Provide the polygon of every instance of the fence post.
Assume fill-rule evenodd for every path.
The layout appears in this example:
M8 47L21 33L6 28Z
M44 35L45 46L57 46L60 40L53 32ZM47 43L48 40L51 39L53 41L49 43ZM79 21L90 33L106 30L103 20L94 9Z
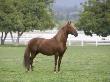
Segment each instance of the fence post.
M71 40L69 38L69 46L71 46Z
M96 46L98 46L98 40L96 38Z
M82 38L81 45L82 46L84 46L84 40Z

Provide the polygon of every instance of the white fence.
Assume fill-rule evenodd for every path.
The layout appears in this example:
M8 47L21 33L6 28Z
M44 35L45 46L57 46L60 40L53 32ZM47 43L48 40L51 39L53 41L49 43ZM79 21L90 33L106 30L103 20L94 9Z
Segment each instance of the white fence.
M83 34L85 33L78 32L78 37L73 37L75 36L71 35L68 36L67 45L72 46L78 46L93 45L97 46L100 45L110 45L110 36L109 36L105 38L94 35L91 37L92 36L87 36ZM38 31L36 32L31 32L25 33L21 36L20 40L20 44L25 44L26 45L30 39L37 37L44 38L48 39L53 37L56 33L58 31L50 31L52 32L48 31L42 32ZM6 44L13 44L11 38L10 34L9 33L6 39ZM14 35L14 42L16 42L16 38L17 36L14 32L13 37Z
M110 45L110 36L106 37L100 37L96 35L94 35L91 37L92 36L87 36L83 34L79 34L78 37L74 38L71 38L74 36L69 36L68 40L68 44L69 46L74 45L82 46L87 45L96 45L94 46L103 45Z

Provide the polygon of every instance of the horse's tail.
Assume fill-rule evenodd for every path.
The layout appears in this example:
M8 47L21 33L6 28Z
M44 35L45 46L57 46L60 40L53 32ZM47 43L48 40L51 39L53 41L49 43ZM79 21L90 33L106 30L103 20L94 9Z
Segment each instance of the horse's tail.
M24 66L28 71L30 67L30 50L28 46L27 46L25 50L24 57Z

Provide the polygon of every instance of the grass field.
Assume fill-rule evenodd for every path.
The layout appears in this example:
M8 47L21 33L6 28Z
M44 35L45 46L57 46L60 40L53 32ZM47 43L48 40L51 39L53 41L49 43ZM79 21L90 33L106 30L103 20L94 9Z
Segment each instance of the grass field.
M26 73L22 63L23 61L23 55L25 47L0 47L0 82L110 82L110 46L97 46L99 47L92 46L88 46L80 47L76 46L74 47L69 47L64 55L61 66L61 72L55 74L53 71L54 61L54 57L52 56L46 56L39 54L36 58L34 62L34 67L35 65L34 71Z

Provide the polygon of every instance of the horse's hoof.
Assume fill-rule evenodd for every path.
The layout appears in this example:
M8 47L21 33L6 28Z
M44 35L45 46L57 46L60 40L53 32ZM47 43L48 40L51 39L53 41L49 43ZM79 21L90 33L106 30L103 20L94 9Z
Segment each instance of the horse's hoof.
M55 74L58 72L54 71Z
M28 73L30 71L26 70L25 73Z

